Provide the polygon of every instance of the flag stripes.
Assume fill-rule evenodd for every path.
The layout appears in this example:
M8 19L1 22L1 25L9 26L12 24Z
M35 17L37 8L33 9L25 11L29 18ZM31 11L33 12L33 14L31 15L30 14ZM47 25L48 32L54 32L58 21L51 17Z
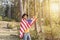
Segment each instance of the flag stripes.
M31 26L36 20L35 18L31 23L30 25L27 20L23 19L22 20L20 23L20 38L22 38L25 30L26 30L31 27Z
M20 25L20 38L24 37L23 36L24 31L29 28L30 24L29 26L28 23L25 19L21 19L23 20L20 22L21 27Z

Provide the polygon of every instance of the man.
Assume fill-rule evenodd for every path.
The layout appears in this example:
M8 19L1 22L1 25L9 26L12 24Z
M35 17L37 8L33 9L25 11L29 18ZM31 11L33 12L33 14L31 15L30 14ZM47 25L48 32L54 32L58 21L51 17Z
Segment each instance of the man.
M29 34L29 29L36 20L36 18L33 18L33 20L29 19L28 20L28 15L27 14L23 14L22 17L22 19L20 23L20 37L23 37L23 40L31 40L30 33Z

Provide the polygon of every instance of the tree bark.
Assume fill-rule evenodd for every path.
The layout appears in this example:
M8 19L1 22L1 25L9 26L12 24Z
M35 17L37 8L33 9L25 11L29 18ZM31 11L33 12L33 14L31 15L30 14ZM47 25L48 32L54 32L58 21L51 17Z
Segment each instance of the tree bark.
M26 13L26 0L24 0L24 13Z
M24 14L23 9L23 1L21 0L19 0L20 8L20 22L21 20L23 12Z

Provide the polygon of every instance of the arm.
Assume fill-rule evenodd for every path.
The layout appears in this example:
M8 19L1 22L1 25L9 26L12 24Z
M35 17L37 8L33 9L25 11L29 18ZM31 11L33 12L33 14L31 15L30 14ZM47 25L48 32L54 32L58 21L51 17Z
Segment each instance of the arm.
M33 23L35 23L37 19L35 16L32 20L31 24L30 24L32 27Z

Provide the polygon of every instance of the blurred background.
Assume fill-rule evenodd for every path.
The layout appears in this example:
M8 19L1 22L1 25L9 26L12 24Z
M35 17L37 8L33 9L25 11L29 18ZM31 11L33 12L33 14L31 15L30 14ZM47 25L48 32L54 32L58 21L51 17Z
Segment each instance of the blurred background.
M28 15L29 19L30 18L36 15L38 16L36 16L38 19L31 29L30 31L32 39L33 40L60 40L60 29L59 31L60 27L60 0L0 0L0 25L1 29L0 27L1 31L3 29L5 29L5 31L7 27L8 29L6 30L13 30L11 31L15 31L13 33L16 32L15 37L17 33L18 36L19 34L20 33L16 31L18 31L20 26L19 23L21 21L21 17L23 13L29 14ZM7 31L6 32L3 30L1 33L3 33L3 31L6 33L6 34L9 34L10 31L7 33ZM16 38L19 40L20 40L18 37ZM12 38L11 40L13 40ZM12 35L13 35L14 34L12 34ZM3 36L4 36L4 35L3 34ZM2 37L2 39L3 39L3 38Z

